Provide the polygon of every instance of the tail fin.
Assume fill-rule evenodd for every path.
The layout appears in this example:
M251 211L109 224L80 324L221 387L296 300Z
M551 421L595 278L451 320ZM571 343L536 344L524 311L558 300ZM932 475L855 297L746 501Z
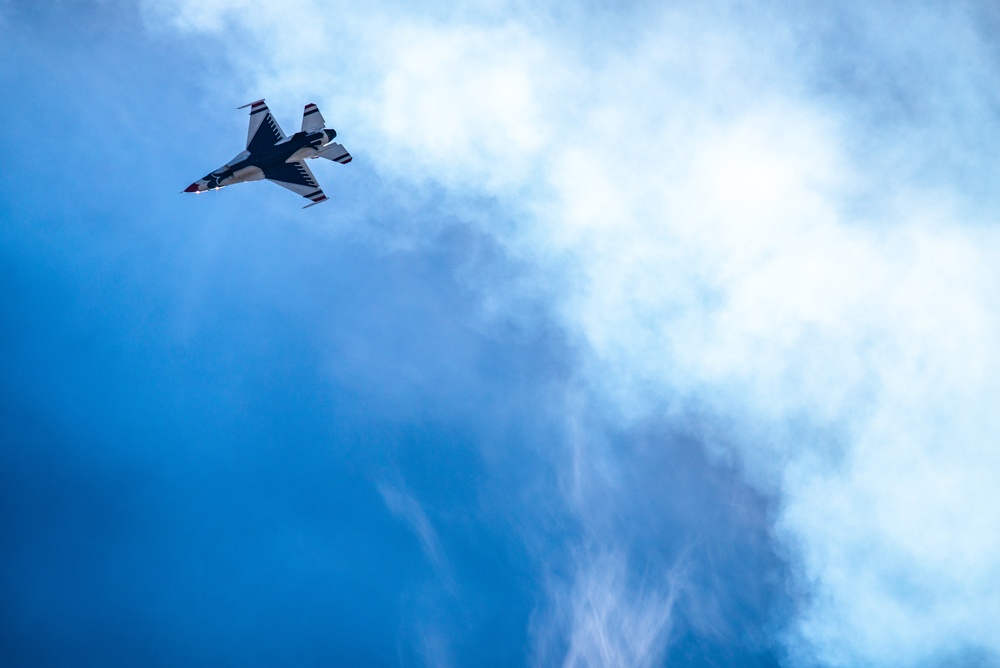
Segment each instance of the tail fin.
M323 129L325 125L325 121L316 104L310 103L305 106L302 121L301 130L305 132L311 132Z
M346 149L341 144L333 142L329 144L318 153L318 157L325 158L343 164L351 163L352 157Z

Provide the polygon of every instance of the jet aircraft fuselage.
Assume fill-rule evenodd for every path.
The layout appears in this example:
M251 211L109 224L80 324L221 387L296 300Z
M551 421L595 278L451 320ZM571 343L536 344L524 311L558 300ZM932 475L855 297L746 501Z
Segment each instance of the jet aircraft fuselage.
M269 167L318 156L322 147L337 137L334 129L325 129L316 132L298 132L277 144L255 151L245 150L230 162L207 175L201 181L191 184L185 192L197 192L219 188L241 182L264 179Z

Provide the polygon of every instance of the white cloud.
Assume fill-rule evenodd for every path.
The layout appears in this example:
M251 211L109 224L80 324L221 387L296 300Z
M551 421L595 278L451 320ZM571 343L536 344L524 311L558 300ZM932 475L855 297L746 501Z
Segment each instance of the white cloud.
M437 533L418 500L405 489L383 483L377 487L382 496L388 510L399 519L405 522L418 538L428 562L434 567L442 581L450 587L454 585L449 563L443 550Z
M999 531L1000 348L998 235L951 161L937 162L939 148L970 133L961 123L990 122L980 132L1000 130L979 111L996 92L996 76L965 15L951 10L898 25L902 53L918 53L932 101L898 83L915 111L897 113L891 133L870 119L883 112L807 93L816 65L793 33L770 45L750 23L679 9L645 17L632 45L603 48L596 27L575 41L536 16L519 21L494 3L429 21L386 4L368 14L304 1L288 14L257 0L222 9L179 0L168 4L177 26L200 31L232 26L233 58L250 68L260 88L291 101L314 91L352 133L341 138L386 177L501 198L527 217L519 228L498 230L511 252L542 267L568 330L590 350L583 376L629 420L696 405L731 424L730 440L757 484L779 489L785 509L778 529L800 556L802 575L815 594L789 642L797 656L835 665L917 665L975 645L1000 654ZM624 660L661 653L671 597L620 594L624 568L612 554L582 567L569 594L568 662L583 665L607 651ZM905 35L925 35L930 16L966 41L947 41L939 71L931 44ZM646 638L638 645L597 643L607 633ZM877 31L883 18L867 13L857 18L865 30ZM966 141L963 154L985 162Z
M537 665L552 665L560 663L567 668L606 667L641 667L662 665L670 632L678 586L671 574L652 582L630 582L625 556L615 550L579 555L572 582L552 584L554 613L543 619L536 630L535 661Z

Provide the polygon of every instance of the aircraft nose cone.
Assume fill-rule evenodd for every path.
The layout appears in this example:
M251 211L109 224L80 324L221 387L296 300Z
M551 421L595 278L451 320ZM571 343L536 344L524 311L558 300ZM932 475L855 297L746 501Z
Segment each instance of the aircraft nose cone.
M196 181L195 183L193 183L184 190L184 192L198 192L199 190L199 185Z

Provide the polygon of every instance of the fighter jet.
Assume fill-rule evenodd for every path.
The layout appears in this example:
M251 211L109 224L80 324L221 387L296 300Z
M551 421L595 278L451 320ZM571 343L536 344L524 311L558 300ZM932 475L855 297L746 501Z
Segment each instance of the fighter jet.
M267 179L312 201L302 208L308 208L328 199L305 163L305 159L321 157L343 164L351 163L352 157L342 145L332 141L337 135L335 130L325 127L325 122L317 106L311 103L305 106L300 131L289 137L285 135L262 99L238 108L251 107L246 149L224 165L187 187L184 192L200 192L219 189L232 184Z

